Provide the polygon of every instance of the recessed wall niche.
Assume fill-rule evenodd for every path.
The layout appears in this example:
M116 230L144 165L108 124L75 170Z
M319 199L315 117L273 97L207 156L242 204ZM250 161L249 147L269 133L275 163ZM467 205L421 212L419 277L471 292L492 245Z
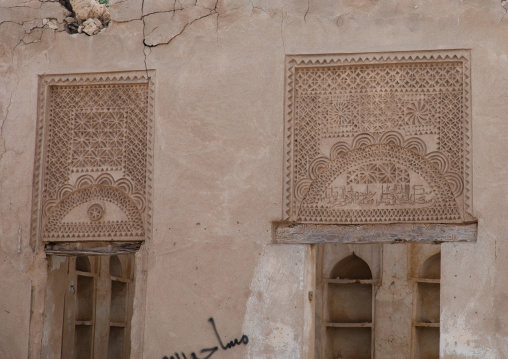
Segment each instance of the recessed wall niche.
M316 245L316 268L315 299L311 299L315 309L315 359L407 358L421 359L439 358L440 324L440 245L427 243L381 244L352 244L327 243Z
M351 245L327 244L318 246L316 297L316 350L315 357L326 359L348 358L369 359L374 356L375 312L375 297L376 289L380 284L381 257L382 245Z
M441 252L429 256L421 266L417 276L413 279L414 283L414 289L413 306L412 359L439 359L440 335L440 289L441 267Z
M149 236L151 216L153 84L153 71L136 71L121 73L40 76L39 85L39 100L35 164L32 221L32 245L38 242L118 240L127 241L143 240Z
M470 86L470 52L466 50L330 55L289 55L286 60L285 165L285 219L301 223L362 223L423 222L456 223L470 220L471 204L471 109Z

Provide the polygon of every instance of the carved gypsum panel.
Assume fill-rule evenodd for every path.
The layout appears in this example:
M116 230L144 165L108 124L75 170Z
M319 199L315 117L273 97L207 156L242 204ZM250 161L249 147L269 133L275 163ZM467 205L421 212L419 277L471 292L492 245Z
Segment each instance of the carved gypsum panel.
M39 100L34 179L34 188L32 218L32 243L42 240L46 242L65 241L95 241L99 240L138 241L148 238L151 234L152 158L153 84L154 71L134 71L121 73L41 76L39 83Z
M436 222L455 223L471 220L471 109L470 86L470 52L466 50L328 55L296 55L286 57L286 86L284 183L285 219L305 223L338 223Z

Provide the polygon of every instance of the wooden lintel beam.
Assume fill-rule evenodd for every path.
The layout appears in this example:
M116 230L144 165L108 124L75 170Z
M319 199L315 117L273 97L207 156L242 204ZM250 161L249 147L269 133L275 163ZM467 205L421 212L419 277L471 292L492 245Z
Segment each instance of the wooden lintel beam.
M45 251L47 255L108 255L121 254L134 253L138 251L142 243L140 242L111 242L107 243L103 242L87 242L83 243L69 242L60 242L58 243L47 243L45 246Z
M284 244L342 243L402 243L407 242L430 243L457 242L475 242L477 238L477 222L468 222L470 223L450 224L430 224L408 223L382 224L348 225L318 224L274 224L274 242Z

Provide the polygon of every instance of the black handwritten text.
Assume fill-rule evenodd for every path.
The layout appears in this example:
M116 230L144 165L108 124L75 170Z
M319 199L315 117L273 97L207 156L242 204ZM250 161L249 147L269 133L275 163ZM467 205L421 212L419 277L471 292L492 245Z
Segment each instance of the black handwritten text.
M224 344L220 336L213 318L209 318L209 321L211 324L218 341L219 346L215 346L214 347L201 349L199 352L199 357L195 352L191 352L190 357L187 357L185 353L181 352L179 353L175 352L174 355L169 356L164 356L163 359L209 359L215 352L219 350L219 347L223 350L228 350L238 345L242 344L247 345L249 341L248 335L242 334L240 339L236 338ZM205 354L207 356L201 356Z

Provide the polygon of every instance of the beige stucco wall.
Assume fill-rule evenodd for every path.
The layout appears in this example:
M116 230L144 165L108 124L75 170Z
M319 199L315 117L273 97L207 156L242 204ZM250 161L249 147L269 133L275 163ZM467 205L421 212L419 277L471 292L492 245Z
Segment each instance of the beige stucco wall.
M47 263L40 247L33 253L29 241L38 75L152 69L156 70L153 238L146 246L145 268L146 272L146 311L135 330L143 332L144 340L133 343L135 358L161 358L176 351L188 353L217 345L208 318L213 317L222 336L228 341L248 334L250 343L214 355L221 358L309 358L313 352L312 304L306 299L314 284L314 252L307 245L272 245L271 221L282 220L284 73L284 55L471 48L472 61L474 216L480 220L477 244L443 244L441 357L446 358L504 358L508 352L507 273L508 156L506 152L508 124L508 17L499 0L385 0L217 1L175 1L180 10L172 11L173 2L144 0L144 18L141 11L143 0L111 1L112 25L91 37L50 28L42 19L57 19L50 24L61 24L66 14L60 3L52 2L1 0L0 11L0 275L0 318L0 358L39 358L43 338L42 316ZM389 358L381 350L378 358Z

